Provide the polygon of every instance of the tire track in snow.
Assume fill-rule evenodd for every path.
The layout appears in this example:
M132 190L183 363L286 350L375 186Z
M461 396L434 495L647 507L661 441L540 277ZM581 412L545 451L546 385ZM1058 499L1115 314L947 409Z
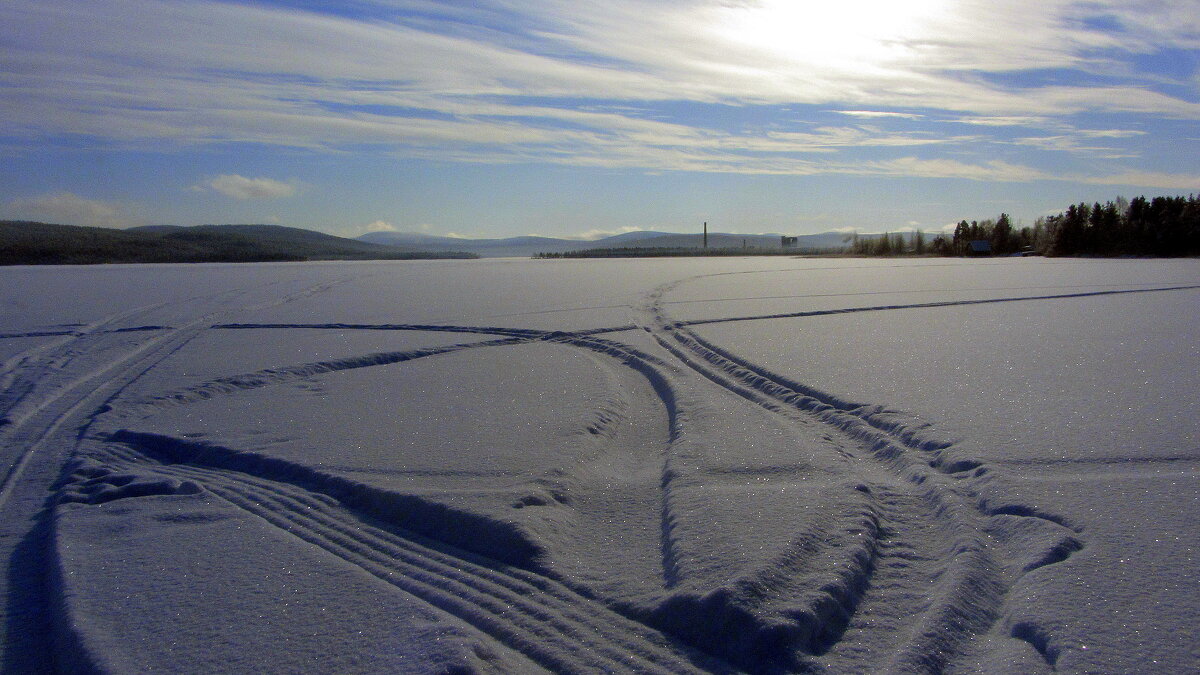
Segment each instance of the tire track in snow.
M461 343L443 346L390 352L381 352L339 359L334 359L276 368L270 368L243 374L218 378L178 390L167 392L141 400L138 405L156 408L190 404L239 391L249 390L306 379L317 375L355 369L387 365L475 348L524 344L540 338L517 337L473 343Z
M117 333L142 332L162 330L168 329L170 327L159 325L148 325L146 326L133 326L121 328L103 330L83 331L77 329L49 331L36 331L16 333L6 333L0 334L0 339L66 336L78 337L83 335Z
M618 342L596 337L601 334L634 330L635 325L570 332L527 329L416 324L240 324L217 324L211 328L238 330L307 328L341 330L383 330L450 332L509 335L501 339L395 352L384 352L263 370L241 375L219 378L190 387L141 399L135 405L153 408L186 405L239 391L280 384L330 372L398 363L415 359L477 348L520 345L540 341L564 344L582 348L613 358L646 378L662 404L668 418L668 440L673 441L680 435L675 388L661 371L665 364L660 359ZM662 525L663 575L668 589L678 582L678 573L671 529L671 484L676 473L671 467L672 455L667 452L661 477L663 493ZM596 421L587 427L594 433L603 434L615 413L602 405Z
M784 641L764 649L772 660L782 660L788 670L802 668L805 660L785 655L789 647L825 662L835 662L831 672L940 672L954 652L974 634L984 631L994 619L995 593L982 594L988 608L982 612L968 602L980 599L980 591L996 587L990 571L999 565L986 552L986 545L964 537L959 516L964 506L941 491L903 486L902 499L920 511L909 518L941 522L936 537L926 531L924 537L911 537L912 528L897 527L895 514L881 509L873 510L866 526L858 519L843 517L838 524L850 535L866 534L865 548L838 543L834 537L821 542L826 554L814 557L826 571L795 567L791 571L813 579L808 609L794 609L795 600L789 597L765 597L752 602L760 616L792 617L796 627ZM925 609L922 623L931 624L908 643L896 647L896 653L906 655L895 663L881 663L877 648L860 652L874 660L866 664L855 662L854 656L842 656L841 645L851 620L866 606L886 632L864 638L869 645L892 641L891 631L911 617L912 605L894 605L879 601L871 589L881 584L901 585L928 593L929 581L936 578L942 601ZM667 349L718 385L793 420L785 402L761 395L753 388L717 373L665 341ZM854 439L846 444L869 447L868 454L852 451L851 457L861 463L878 458L873 453L903 454L883 434L859 422L857 431L844 419L834 425ZM917 551L917 556L930 560L907 575L893 574L891 581L882 581L878 571L896 566L910 567L910 559L898 564L890 554L897 548L880 546L880 531L908 533L903 544ZM876 466L860 467L856 471L867 494L877 493L880 483L895 483L895 477ZM779 631L755 616L739 629L744 635L766 630ZM952 553L934 553L943 547L938 540L946 536L955 541ZM914 482L925 483L929 473L914 475ZM745 605L743 598L729 598L730 604Z
M62 430L76 423L85 425L100 408L128 383L195 337L201 329L196 327L179 329L151 338L113 360L69 382L5 428L3 440L6 446L16 451L6 475L0 483L0 509L4 506L14 484L32 458ZM73 442L79 440L76 432Z
M3 447L12 453L12 461L0 487L0 511L5 515L0 526L0 556L10 564L0 584L1 597L6 597L4 638L0 662L6 672L41 672L51 659L63 656L53 649L49 601L45 596L49 526L45 509L51 493L47 491L90 423L124 387L193 338L197 329L178 329L155 335L137 346L81 374L66 372L74 377L54 389L13 424L3 429Z
M1155 288L1127 289L1079 292L1063 294L1054 294L966 300L939 301L922 303L899 304L779 313L712 319L701 319L671 322L671 326L678 328L698 325L783 318L796 318L892 310L948 307L1030 301L1080 298L1101 296L1200 289L1200 285L1180 285Z
M176 440L144 434L122 433L105 447L106 465L102 470L94 461L81 464L63 493L66 501L101 501L113 496L139 496L164 485L162 478L191 482L273 525L364 570L396 588L454 616L554 672L627 672L650 673L732 672L727 666L669 639L544 576L449 547L388 524L355 509L311 481L298 478L304 469L289 473L279 462L257 471L225 463L231 456ZM137 481L150 487L138 490Z
M831 533L793 548L773 569L760 571L758 579L746 578L738 582L744 587L753 587L760 598L748 607L722 608L721 590L704 597L674 596L652 613L628 608L620 610L637 619L685 637L695 646L711 650L715 643L717 653L737 657L729 643L749 644L756 650L778 655L784 643L800 643L809 655L824 655L839 639L857 608L866 581L875 570L877 518L873 513L859 513L860 527L849 534L844 550L837 552L850 566L839 571L837 561L813 572L806 564L810 559L827 555L831 540L845 533ZM589 349L614 358L647 378L668 412L671 443L678 440L683 429L678 413L676 388L663 373L665 362L620 343L574 333L464 327L448 327L455 332L519 334L523 337L453 346L449 349L520 344L536 340L556 342ZM446 352L443 348L385 355L369 355L333 362L308 364L220 380L199 386L189 395L160 396L157 400L186 403L245 388L263 386L323 372L391 363ZM673 466L673 452L668 452L664 462L662 484L663 494L662 527L664 582L669 592L680 581L680 574L674 550L675 521L671 483L685 472ZM756 614L773 611L790 614L800 620L781 628L763 631ZM691 624L706 613L720 615L721 632L709 634ZM396 330L432 330L440 326L390 326ZM865 548L857 537L861 531L871 535ZM804 659L790 663L797 668L806 667ZM912 573L928 577L931 573L923 569ZM758 665L752 660L742 664L753 668ZM740 634L733 637L725 632L731 629ZM273 325L269 328L296 327ZM369 331L377 326L362 326Z
M964 294L1005 291L1058 289L1071 288L1117 288L1128 289L1132 286L1140 286L1155 287L1140 290L1163 290L1165 283L1144 283L1134 284L1126 283L1124 284L1097 284L1038 286L987 287L948 290L939 288L878 291L867 291L832 293L774 295L663 301L663 305L710 304L724 302L742 302L768 300L789 300L848 297L855 298L870 296L897 295L944 294L948 292Z
M29 460L70 415L79 416L80 408L96 398L97 392L108 391L104 405L119 395L128 384L191 340L208 326L213 319L231 310L217 309L174 329L166 329L80 375L70 367L74 360L97 350L96 344L80 343L85 337L102 341L106 336L131 332L123 329L111 330L107 328L120 321L147 314L164 306L160 303L140 307L108 316L89 325L77 335L52 345L32 348L35 355L48 347L50 354L26 366L27 358L8 360L13 364L0 382L11 388L17 375L25 375L31 381L27 387L17 387L20 395L8 405L0 429L0 439L5 447L16 450L6 475L0 482L0 508L4 504L13 483L21 474ZM354 277L345 277L303 288L270 301L249 306L240 311L268 308L325 291ZM228 304L250 292L246 289L235 289L190 299ZM34 401L34 392L48 376L62 371L64 378L49 378L56 382L66 379L39 399ZM87 426L95 415L87 415L83 424Z
M211 310L179 327L150 330L149 336L133 345L111 345L112 337L139 330L110 329L116 323L147 314L165 305L148 305L109 315L82 327L62 339L31 348L5 361L3 378L6 414L0 427L0 458L9 465L0 485L0 557L11 562L0 584L0 596L9 600L4 609L5 636L0 648L0 667L16 672L45 670L53 653L45 598L41 595L45 580L47 523L45 508L51 494L47 490L98 415L110 410L112 402L134 381L189 342L217 318L232 310L230 305L251 291L244 288L188 298L181 302L214 303ZM112 357L104 353L112 348L118 351Z
M48 392L31 406L27 401L33 398L35 391L44 391L62 385L62 377L54 377L61 373L69 374L74 359L91 351L90 347L108 335L143 330L157 330L163 327L111 328L116 323L146 314L160 308L162 304L153 304L110 315L71 330L58 332L35 332L6 335L2 337L22 337L61 336L61 339L32 346L6 359L0 366L0 426L5 426L37 412L39 405L48 405L53 399L52 393ZM65 386L69 388L72 384L68 381Z
M6 360L0 367L0 427L21 423L55 401L81 381L76 368L72 368L76 358L93 355L104 343L104 338L116 334L177 330L164 326L140 326L112 328L117 323L148 314L164 307L165 302L138 307L109 315L65 333L63 339L32 347ZM258 311L287 303L323 292L358 277L347 276L302 288L274 299L244 307L239 311ZM226 306L252 291L242 287L207 295L188 298L181 302L212 302ZM178 329L196 330L227 312L218 308ZM123 356L119 355L82 375L84 380L123 360ZM35 401L34 391L51 389ZM287 282L277 281L267 285L274 286Z
M827 649L817 644L800 645L833 670L851 669L863 672L941 672L954 657L962 655L972 637L990 631L1001 615L1005 593L1022 573L1064 560L1082 546L1059 518L1023 505L990 506L978 499L966 484L987 472L977 461L948 459L948 444L922 437L922 427L911 427L880 407L851 402L777 375L695 335L686 326L741 320L810 316L849 312L1102 295L1188 288L1126 290L821 311L714 320L672 321L663 311L663 296L682 282L675 282L651 291L643 310L650 317L646 330L677 359L716 384L788 419L815 419L846 435L866 492L873 495L879 526L871 564L863 566L862 595L846 594L841 605L849 620ZM996 539L1005 537L1004 518L1031 518L1059 531L1049 552L1030 545L1029 561L1013 572L1013 561L995 558ZM1026 638L1030 632L1013 627L1010 636L1028 642L1053 670L1053 661L1037 643ZM913 598L924 604L915 623L910 618ZM881 641L892 645L881 662L878 646ZM897 626L907 627L897 636Z
M269 329L363 330L451 332L504 335L516 337L538 338L553 334L581 336L591 336L609 333L636 330L639 326L632 324L610 327L604 327L565 332L507 327L495 327L440 324L362 324L333 322L331 323L234 323L212 325L213 329L240 330Z
M714 382L785 416L815 415L861 442L867 460L876 460L874 469L864 469L865 482L879 504L866 520L876 519L878 530L864 564L843 583L844 590L812 599L813 606L823 608L807 625L811 628L834 619L835 630L806 639L807 649L831 664L864 663L851 656L852 646L876 643L870 658L878 658L878 641L884 636L893 646L890 664L870 663L898 671L939 671L967 637L994 623L1003 588L972 574L975 569L995 564L989 553L974 547L972 538L982 530L980 519L992 515L965 508L960 493L945 487L979 465L960 462L927 463L934 473L908 462L912 455L930 454L937 461L946 445L922 438L919 429L910 429L880 408L845 401L785 379L747 363L686 331L687 326L711 321L674 323L661 314L660 302L657 315L662 320L652 333L676 358ZM671 364L622 344L600 339L598 335L636 328L627 326L572 332L541 331L513 328L395 324L263 324L215 324L213 330L296 328L348 330L429 330L498 335L503 339L450 346L450 350L551 341L581 347L610 356L646 376L668 412L672 442L679 438L681 427L675 385L663 374ZM392 363L446 352L435 349L386 353L263 371L240 377L219 379L180 393L179 404L326 372ZM900 604L886 598L903 598L932 576L938 578L938 587L959 600L976 590L986 611L980 616L953 602L928 607L913 634L881 636L875 625L892 626L895 616L886 611ZM679 580L672 552L671 484L676 473L668 451L663 468L663 565L668 589ZM771 597L795 591L795 576L808 563L799 548L776 568L786 573L778 578L762 578L762 587L770 591L760 607L773 607ZM915 305L936 306L1112 294L1105 292ZM953 558L967 561L957 567L947 564L934 541L947 535L955 542ZM1065 558L1071 551L1045 557L1047 565ZM851 311L898 309L909 306L892 305ZM157 404L169 404L173 396L157 397ZM1010 509L1008 517L1034 517ZM690 335L692 342L674 341L679 335ZM945 631L946 625L958 625L961 630ZM1013 628L1013 635L1033 633ZM805 313L748 318L810 315Z
M665 588L672 589L680 579L675 544L671 485L680 474L673 466L673 454L670 447L680 435L676 388L662 370L671 367L657 357L621 343L596 337L600 334L633 330L635 325L570 332L507 328L405 324L361 325L363 324L325 324L220 324L211 328L237 330L306 328L348 330L389 330L436 331L507 335L512 337L495 340L400 352L381 353L265 370L238 376L220 378L188 388L143 399L137 405L154 407L184 405L243 390L278 384L319 374L349 369L383 365L479 347L510 346L542 341L583 348L613 359L645 378L661 403L668 420L661 477L662 503L660 515L663 583ZM588 425L588 431L603 435L616 412L603 406L595 423ZM452 545L495 556L496 548L480 547L480 541L446 541ZM643 611L617 607L617 611L644 625L647 618ZM511 548L522 549L534 544L524 540L518 532L508 539ZM420 532L424 536L438 538L437 527ZM693 643L690 647L704 654L706 645ZM457 518L473 518L472 514L458 513ZM504 529L501 523L492 522L493 528ZM515 564L528 564L528 561L512 560Z

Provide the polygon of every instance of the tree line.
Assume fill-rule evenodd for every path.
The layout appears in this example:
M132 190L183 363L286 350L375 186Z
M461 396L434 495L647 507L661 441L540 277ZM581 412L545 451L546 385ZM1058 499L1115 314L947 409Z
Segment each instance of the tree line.
M686 247L608 247L604 248L581 249L562 252L540 252L533 255L534 259L617 258L699 257L789 256L830 254L830 249L796 248L735 247L716 248Z
M1038 218L1032 226L1016 227L1008 214L1002 213L998 218L979 221L959 221L952 234L939 234L930 239L921 231L870 236L853 235L848 242L848 252L855 255L932 255L955 256L975 254L1008 255L1023 253L1051 256L1093 255L1102 256L1134 255L1171 257L1200 255L1200 196L1147 197L1141 196L1129 200L1119 197L1114 201L1074 204L1059 214Z

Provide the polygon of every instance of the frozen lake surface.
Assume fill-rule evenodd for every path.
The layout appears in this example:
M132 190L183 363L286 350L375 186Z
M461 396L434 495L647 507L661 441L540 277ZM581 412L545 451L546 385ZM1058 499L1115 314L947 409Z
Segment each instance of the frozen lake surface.
M1197 672L1200 656L1193 634L1200 608L1200 341L1200 260L946 259L909 260L718 258L650 260L493 260L231 265L0 268L0 544L5 560L3 673L753 672L1032 673Z

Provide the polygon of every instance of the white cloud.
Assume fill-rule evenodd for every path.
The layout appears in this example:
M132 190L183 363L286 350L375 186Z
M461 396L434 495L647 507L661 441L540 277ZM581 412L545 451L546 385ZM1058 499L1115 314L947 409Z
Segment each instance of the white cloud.
M971 164L955 160L939 159L930 160L908 157L894 160L870 162L857 166L829 167L829 172L857 173L864 175L887 175L932 178L955 178L980 181L1002 182L1059 181L1095 185L1107 185L1194 191L1200 191L1200 175L1142 171L1132 171L1115 174L1095 175L1072 173L1051 173L1036 168L999 161Z
M845 171L873 175L886 175L931 178L959 178L980 181L1015 182L1055 179L1056 176L1032 167L1017 165L1001 161L991 161L980 164L973 164L950 159L924 159L912 157L891 160L867 162L860 167L847 167Z
M235 174L225 174L204 182L197 187L210 189L229 197L240 200L259 199L273 199L291 196L296 193L296 187L292 184L264 177L256 178L249 178Z
M1059 136L1025 137L1014 139L1013 144L1026 146L1048 151L1079 152L1095 152L1100 151L1111 152L1113 148L1081 145L1078 137L1067 135L1057 135Z
M383 232L400 232L399 228L390 222L380 219L365 224L357 225L349 225L339 229L338 236L355 237L370 233Z
M643 228L635 226L624 226L614 229L592 229L570 238L576 238L584 240L594 240L626 233L643 231Z
M1091 138L1129 138L1147 135L1147 132L1140 130L1116 129L1081 129L1076 132L1083 136Z
M873 102L895 105L908 100L978 113L989 108L1043 107L1035 93L996 87L955 73L1087 66L1097 46L1146 51L1150 37L1186 40L1186 32L1146 26L1143 36L1118 38L1078 26L1079 3L1062 0L1011 0L1000 6L972 1L846 4L818 8L779 0L721 3L708 0L655 4L626 0L581 5L568 0L541 0L508 7L534 28L529 39L489 40L485 31L470 37L441 34L399 23L369 22L282 8L205 2L178 4L150 1L139 3L137 25L123 19L129 11L120 0L99 0L53 8L28 0L9 3L12 24L55 31L30 31L42 41L18 45L44 59L57 53L58 78L71 77L97 95L104 92L110 105L130 97L172 101L167 92L191 94L161 112L175 113L206 101L219 105L231 99L302 109L302 101L342 100L376 92L427 92L452 98L486 95L577 96L601 99L802 102ZM144 76L147 80L125 80L124 86L107 88L106 74ZM1170 13L1173 3L1139 9L1149 15ZM321 83L277 80L263 75L298 75ZM281 93L314 90L318 97L288 98ZM890 114L883 111L850 109L847 114Z
M366 232L394 232L399 230L392 223L381 220L377 220L366 225L362 229Z
M835 112L843 115L861 118L887 118L916 120L921 119L926 116L918 114L882 111L854 110L836 110Z
M663 170L809 174L838 169L838 164L798 159L798 153L839 154L850 148L972 144L981 138L859 126L810 128L803 120L734 130L712 128L694 118L652 119L662 101L730 105L732 111L760 106L809 105L882 126L938 120L972 124L985 133L1011 126L1047 127L1079 112L1132 113L1200 120L1200 104L1152 91L1131 67L1131 56L1169 48L1196 48L1192 0L1158 0L1133 6L1118 0L927 0L819 4L776 0L578 3L573 0L480 1L475 8L420 4L424 11L458 16L454 24L406 21L401 11L412 3L390 4L369 21L257 3L103 0L51 2L12 0L0 5L0 21L12 28L0 60L0 114L11 137L38 140L61 134L92 135L114 143L156 147L241 142L325 150L372 146L406 157L482 163L525 162ZM229 175L210 180L205 187L239 199L288 197L297 187L271 179ZM1054 68L1104 74L1109 85L1021 86L1021 72ZM497 11L528 28L519 33L470 28L473 18ZM1124 31L1088 29L1077 17L1100 14L1113 17ZM1095 138L1129 138L1097 129Z
M15 219L40 221L61 224L113 227L129 226L137 223L128 215L125 207L117 203L88 199L69 192L57 192L29 198L14 199L7 204L8 209Z
M1020 126L1044 126L1051 122L1049 118L1041 116L972 116L970 117L961 117L949 121L980 126L999 127Z

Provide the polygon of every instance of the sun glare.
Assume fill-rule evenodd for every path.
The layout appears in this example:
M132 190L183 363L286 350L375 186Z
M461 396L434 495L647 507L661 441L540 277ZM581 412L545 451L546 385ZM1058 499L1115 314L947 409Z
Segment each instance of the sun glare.
M901 59L911 54L914 42L928 37L933 20L944 13L947 0L845 0L834 2L797 2L793 0L761 0L757 2L722 7L715 12L713 29L718 36L738 48L759 52L772 61L785 61L838 69L868 68Z

